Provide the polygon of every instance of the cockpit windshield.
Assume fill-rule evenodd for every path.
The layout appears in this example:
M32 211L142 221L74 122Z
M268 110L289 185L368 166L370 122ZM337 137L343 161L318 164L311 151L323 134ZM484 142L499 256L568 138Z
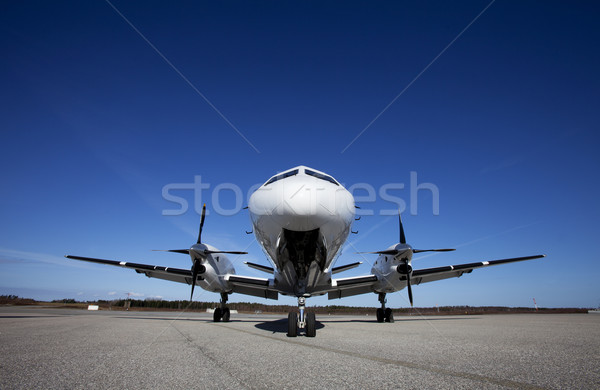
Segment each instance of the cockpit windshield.
M273 177L264 184L264 186L266 186L273 183L277 181L288 177L297 175L299 172L299 170L298 169L294 169L294 170L283 173L279 175Z
M317 178L323 180L327 181L339 186L339 183L338 183L330 176L313 171L309 169L306 169L304 170L306 174Z

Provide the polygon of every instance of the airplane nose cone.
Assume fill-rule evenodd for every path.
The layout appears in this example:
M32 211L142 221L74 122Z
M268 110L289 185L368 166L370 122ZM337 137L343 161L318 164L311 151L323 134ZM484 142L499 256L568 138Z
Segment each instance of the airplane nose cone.
M286 229L298 231L306 231L318 228L331 220L354 213L354 205L350 194L342 187L327 183L314 183L314 180L303 180L299 178L288 178L261 188L254 193L250 199L249 206L251 213L259 217L266 216L273 222Z
M318 215L321 203L327 200L327 196L318 193L318 189L299 183L299 185L293 185L282 186L279 190L281 193L281 208L278 210L287 216L314 216Z

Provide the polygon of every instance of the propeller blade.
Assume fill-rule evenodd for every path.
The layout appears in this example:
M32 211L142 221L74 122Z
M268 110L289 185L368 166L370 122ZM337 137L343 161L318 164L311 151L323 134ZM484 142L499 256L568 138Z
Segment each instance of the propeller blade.
M449 248L445 249L413 249L413 253L432 252L444 252L453 251L457 250L452 248Z
M204 253L207 254L232 254L239 255L248 254L248 252L238 251L217 251L205 250Z
M196 283L198 273L200 268L199 265L199 260L194 260L194 263L192 267L192 283L191 292L190 301L192 301L193 297L194 288Z
M384 251L366 252L355 252L358 254L373 254L390 255L395 255L399 252L396 250L384 250Z
M171 250L151 250L154 251L158 251L171 252L183 254L188 254L189 256L189 249L173 249Z
M191 291L190 302L193 300L193 296L195 284L194 280L192 283Z
M409 299L411 306L412 308L413 306L413 298L411 285L410 280L410 274L407 274L407 287Z
M200 224L198 237L197 241L197 245L201 243L201 236L204 223L205 220L206 204L204 204L203 207L202 211Z
M401 213L399 213L399 227L400 243L402 244L406 244L406 240L404 231L401 217Z

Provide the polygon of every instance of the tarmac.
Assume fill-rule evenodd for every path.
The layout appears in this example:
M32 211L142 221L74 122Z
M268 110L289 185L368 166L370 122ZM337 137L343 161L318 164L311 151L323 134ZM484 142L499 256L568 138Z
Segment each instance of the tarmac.
M71 309L8 306L0 308L0 389L66 388L73 389L237 388L272 389L342 388L381 389L394 388L463 389L587 389L600 388L600 316L585 314L519 314L447 316L397 316L395 323L377 323L373 316L317 316L317 337L286 337L287 316L235 314L230 323L213 323L211 314L179 312L90 311Z

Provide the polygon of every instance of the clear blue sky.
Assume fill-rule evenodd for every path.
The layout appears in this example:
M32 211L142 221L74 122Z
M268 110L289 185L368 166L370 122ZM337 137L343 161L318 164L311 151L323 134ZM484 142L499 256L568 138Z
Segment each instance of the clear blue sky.
M245 210L230 216L215 214L215 207L235 208L233 191L214 192L219 183L232 183L244 192L279 171L303 164L329 173L347 186L365 182L377 190L389 183L405 183L405 189L388 191L410 204L410 171L417 173L419 183L434 183L439 190L439 215L434 215L430 191L419 191L417 213L404 212L407 239L415 248L458 247L458 251L414 259L415 268L545 253L546 259L479 270L463 277L414 287L415 305L489 305L532 306L532 298L545 307L590 307L600 305L598 250L599 191L600 5L596 2L496 1L476 20L489 1L443 2L138 2L114 0L114 6L254 145L254 149L105 1L4 1L0 7L1 87L0 292L41 299L111 299L132 291L142 298L187 299L190 286L145 278L130 270L66 260L65 253L188 268L191 264L186 256L149 251L153 249L185 248L194 242L198 225L197 200L189 189L172 192L188 200L191 209L179 216L162 215L177 206L162 197L163 187L172 183L192 183L197 175L211 187L200 194L211 212L206 222L204 240L224 250L248 250L250 254L236 261L238 273L263 277L259 271L246 269L241 260L267 263L253 236L243 233L252 227ZM397 205L379 197L365 207L374 212L354 224L360 234L352 236L337 264L362 260L366 264L346 275L368 274L372 257L362 258L353 252L381 250L397 241L397 219L380 213ZM377 305L375 294L333 301L315 297L308 304ZM408 306L405 290L388 297L390 307ZM350 146L351 141L404 90L391 106ZM197 289L196 300L217 300L217 296ZM254 298L235 294L231 300L248 301ZM279 302L294 304L294 299L282 298Z

